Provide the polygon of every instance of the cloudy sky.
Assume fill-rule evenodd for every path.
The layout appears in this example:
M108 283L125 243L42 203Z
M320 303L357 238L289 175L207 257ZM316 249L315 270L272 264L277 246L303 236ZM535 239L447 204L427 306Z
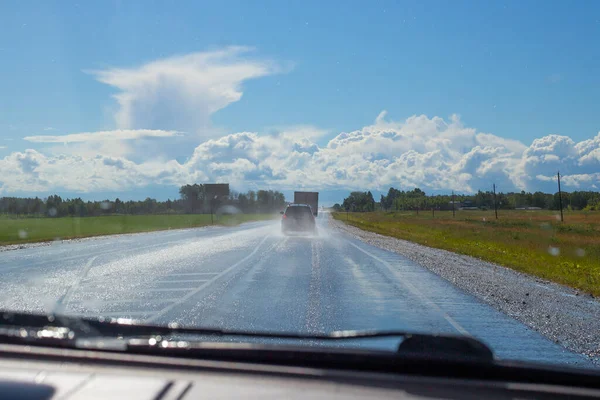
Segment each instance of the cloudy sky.
M178 185L194 182L229 182L237 190L268 188L288 192L299 188L320 190L329 201L339 201L349 189L384 191L390 186L406 189L418 186L429 192L488 190L494 182L501 190L555 191L554 173L560 168L566 190L600 189L600 45L600 3L594 2L430 2L247 2L178 3L137 1L87 2L2 2L0 14L0 195L47 195L52 193L89 198L176 197Z

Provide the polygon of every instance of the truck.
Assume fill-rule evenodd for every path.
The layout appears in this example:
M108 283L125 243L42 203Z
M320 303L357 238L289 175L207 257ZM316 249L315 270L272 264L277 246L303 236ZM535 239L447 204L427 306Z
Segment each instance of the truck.
M294 204L309 204L316 218L318 215L318 198L319 192L308 192L294 191Z

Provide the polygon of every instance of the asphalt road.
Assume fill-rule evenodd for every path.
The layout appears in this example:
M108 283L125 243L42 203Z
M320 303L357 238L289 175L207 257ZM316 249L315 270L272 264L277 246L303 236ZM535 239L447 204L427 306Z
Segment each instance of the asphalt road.
M160 324L176 322L188 325L244 330L266 330L312 332L353 329L392 329L473 335L488 344L500 358L592 366L583 356L568 351L520 323L467 294L441 278L402 256L371 246L328 228L328 220L322 216L319 220L319 235L312 237L280 235L278 222L249 223L238 227L216 227L105 237L0 253L0 308L38 312L55 311L88 316L125 317ZM368 343L377 347L392 347L398 341L387 339Z

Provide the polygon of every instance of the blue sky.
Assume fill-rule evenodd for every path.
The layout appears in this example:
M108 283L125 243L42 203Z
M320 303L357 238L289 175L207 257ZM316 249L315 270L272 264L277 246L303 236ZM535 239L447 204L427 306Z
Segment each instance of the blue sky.
M242 97L209 114L210 128L224 135L242 131L262 132L295 126L310 126L327 131L313 140L322 148L341 132L350 132L372 124L382 110L387 110L387 120L404 121L415 114L448 119L456 113L465 126L506 139L515 139L528 146L536 139L552 134L567 136L575 143L592 138L600 131L598 61L600 57L600 3L593 1L565 2L520 1L486 2L464 1L316 2L251 2L245 1L193 2L108 1L104 2L23 1L0 4L0 130L3 140L0 157L29 149L44 152L44 145L22 140L28 135L58 135L119 129L115 116L118 106L112 96L120 92L114 85L102 83L92 71L139 67L157 60L238 46L253 47L242 56L277 65L266 73L239 82ZM189 146L171 157L182 163L192 154ZM131 128L169 129L168 122L154 122L152 127L137 124ZM178 121L177 112L170 109L165 121Z

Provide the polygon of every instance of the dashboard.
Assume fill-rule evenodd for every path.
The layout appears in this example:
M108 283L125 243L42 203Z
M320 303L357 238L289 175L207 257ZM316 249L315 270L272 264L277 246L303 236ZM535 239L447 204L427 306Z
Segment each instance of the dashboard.
M404 399L433 399L518 398L523 399L600 398L600 390L557 385L447 378L325 369L249 363L214 361L133 354L9 345L0 345L0 398L5 399L196 399L301 399L386 399L390 397Z

